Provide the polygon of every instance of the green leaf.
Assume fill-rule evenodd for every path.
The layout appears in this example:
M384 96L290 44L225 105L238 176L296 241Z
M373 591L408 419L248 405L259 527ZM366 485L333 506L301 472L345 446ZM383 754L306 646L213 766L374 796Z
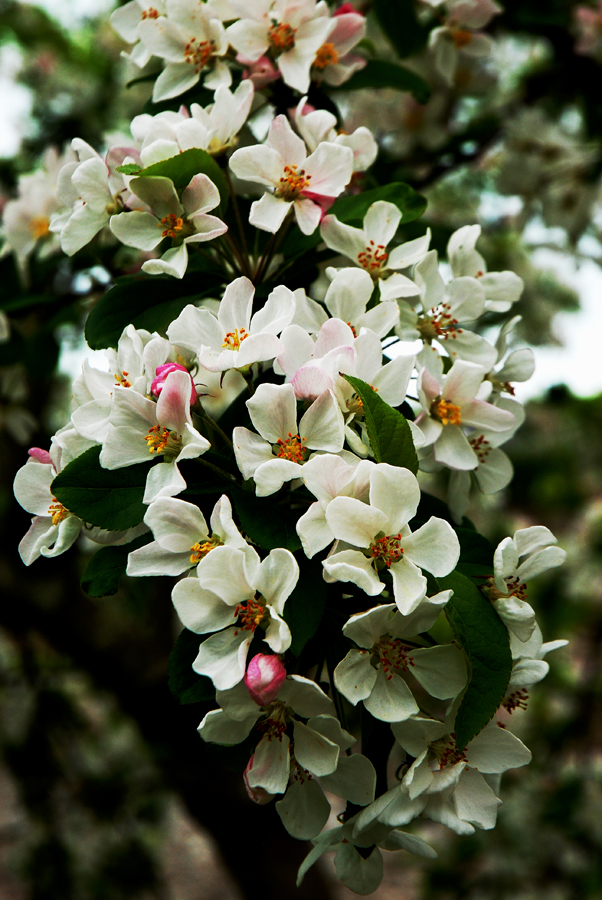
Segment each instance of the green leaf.
M142 501L150 464L144 463L113 470L102 468L99 462L101 447L92 447L76 458L63 469L52 482L51 489L53 496L71 512L89 524L109 530L124 530L136 526L142 521L147 507Z
M257 497L254 493L235 488L231 488L229 492L243 530L252 541L264 549L269 550L282 547L293 552L301 548L301 543L296 531L296 523L298 518L288 505L279 504L271 498Z
M469 662L470 679L456 717L455 731L458 748L462 750L490 721L501 703L509 683L512 665L508 631L491 604L471 580L457 571L437 580L440 590L452 589L454 593L445 608L446 615L455 637L467 655Z
M412 221L422 215L427 205L427 200L410 186L402 182L393 182L386 185L365 191L360 194L339 198L327 212L335 216L343 223L361 227L364 218L371 205L376 201L383 200L395 204L402 214L401 220L402 224ZM286 238L282 247L282 253L286 259L307 252L320 243L322 239L319 228L312 235L303 235L297 227Z
M177 190L180 191L187 187L192 179L197 174L205 174L213 181L220 193L222 209L225 209L228 204L229 196L227 181L222 171L211 155L202 149L194 148L182 152L178 155L151 165L136 173L138 177L166 177L172 180Z
M371 446L377 463L387 463L394 466L406 467L415 475L418 469L418 460L410 428L405 418L397 411L379 397L372 387L359 379L345 375L345 378L357 394L362 402Z
M137 175L142 171L142 167L138 164L134 163L130 163L117 167L117 171L128 176L132 176Z
M173 695L179 700L180 704L188 704L202 701L213 700L215 696L215 690L212 680L193 671L192 664L198 654L200 644L208 635L200 635L185 629L180 633L170 656L168 666L168 685Z
M203 297L214 295L224 282L224 276L214 267L207 265L201 275L198 268L188 271L182 280L166 276L129 276L117 279L116 284L100 298L88 317L85 328L85 337L90 347L95 350L116 347L123 331L131 322L136 328L144 328L150 331L162 331L173 321L186 306Z
M418 75L410 69L385 60L372 59L368 61L365 67L354 73L349 80L340 85L338 89L347 91L371 88L379 88L388 87L411 92L419 103L426 103L429 99L431 92L429 85Z
M88 564L81 580L81 587L90 598L98 598L115 594L119 587L120 578L125 575L129 553L148 543L152 540L152 534L145 534L128 543L118 546L110 546L104 547L97 551Z
M464 564L468 564L480 566L482 570L493 571L493 559L494 549L490 542L486 537L475 530L460 527L455 529L460 543L460 562Z
M413 0L374 0L373 9L385 34L402 58L415 54L424 47L428 38L428 29L421 25L416 17Z
M323 568L320 560L310 560L300 553L297 560L300 568L300 575L298 583L286 602L282 616L289 626L292 636L291 652L298 658L307 643L314 635L318 629L325 609L328 586L323 577Z

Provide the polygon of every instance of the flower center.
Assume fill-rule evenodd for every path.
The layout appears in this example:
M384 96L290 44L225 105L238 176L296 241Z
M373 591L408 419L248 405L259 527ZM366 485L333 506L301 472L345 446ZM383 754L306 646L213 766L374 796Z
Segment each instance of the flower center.
M476 454L480 464L485 463L492 449L490 442L482 435L478 437L469 439L469 442Z
M311 175L306 175L304 169L297 171L297 165L287 166L284 167L284 174L280 177L278 185L275 191L275 195L289 202L294 201L302 192L310 188Z
M473 40L474 34L468 30L455 27L450 28L450 34L453 42L456 48L460 49L468 45Z
M432 415L440 421L444 425L462 425L461 412L461 407L443 399L434 402L431 411Z
M462 333L462 329L457 327L459 323L457 318L453 317L451 313L451 305L448 303L444 303L430 310L430 315L422 317L417 324L417 328L423 339L430 343L433 339L438 338L446 339L450 338L455 339L457 335Z
M151 7L147 10L143 10L141 16L141 20L150 19L157 19L160 14L155 8Z
M383 536L375 540L370 546L371 557L376 561L377 567L380 561L381 566L384 565L388 568L403 557L404 552L401 546L401 533L394 535Z
M273 50L278 54L292 50L295 46L295 37L296 29L285 23L277 23L275 20L268 33L268 39Z
M131 387L131 383L129 381L127 377L129 374L127 371L123 370L121 372L117 372L114 377L117 384L125 388Z
M148 433L144 438L148 445L150 455L155 453L158 455L162 454L168 459L177 457L182 448L182 437L177 433L159 425L155 425L150 428Z
M199 73L207 63L214 51L215 45L215 41L197 41L197 37L192 37L184 49L184 54L185 62L194 65L195 72Z
M269 741L276 739L282 742L282 737L287 727L287 716L286 707L281 701L275 701L269 707L265 718L257 724L258 730L264 733Z
M514 712L517 709L521 709L526 710L528 705L529 693L527 689L519 689L514 692L502 702L502 706L510 713Z
M159 228L163 226L162 237L168 237L175 238L177 233L179 233L183 228L184 224L184 220L174 214L169 214L160 220L158 224Z
M232 350L238 351L242 342L250 335L242 328L240 329L235 329L234 331L226 333L222 347Z
M448 766L452 766L462 762L469 762L465 753L457 748L455 732L432 743L431 748L438 760L440 771Z
M301 438L296 434L289 433L287 439L278 439L275 446L279 449L276 454L277 458L283 458L298 463L302 463L305 457L306 449L303 445L305 438Z
M192 545L190 549L191 550L190 561L191 565L196 565L203 558L215 547L223 545L223 543L220 538L215 535L202 543L198 542Z
M59 502L54 497L52 502L49 507L48 514L52 517L52 526L57 526L66 518L72 514Z
M47 236L50 232L49 227L50 221L48 217L44 216L35 216L31 218L29 225L29 229L34 239L37 240Z
M407 672L409 668L415 665L413 657L409 655L410 649L400 641L395 639L389 639L385 637L380 640L374 647L387 680L391 680L395 671L400 670Z
M388 255L383 244L376 245L372 239L367 247L357 255L358 264L374 276L377 276L387 261Z
M257 627L261 622L265 615L265 610L262 604L257 599L249 599L237 605L235 613L240 619L239 627L235 633L238 634L240 630L248 630L254 633Z
M317 69L322 70L331 64L337 64L339 57L339 55L332 42L325 42L318 50L313 65Z

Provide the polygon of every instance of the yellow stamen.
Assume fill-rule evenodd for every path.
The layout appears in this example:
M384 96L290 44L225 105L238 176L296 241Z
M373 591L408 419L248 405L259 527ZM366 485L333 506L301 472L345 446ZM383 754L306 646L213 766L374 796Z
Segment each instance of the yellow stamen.
M64 519L70 515L69 511L59 502L54 497L52 504L49 506L48 513L51 517L53 526L58 526Z
M50 222L49 218L45 216L35 216L31 218L29 225L29 229L34 239L37 240L47 236L50 232L49 226Z
M456 48L461 49L472 42L474 35L471 31L459 28L450 28L450 34Z
M183 219L173 214L169 214L169 215L161 219L159 223L159 227L163 226L164 229L162 233L162 237L168 237L175 238L177 233L182 230L184 223Z
M358 262L370 275L377 276L385 264L389 256L383 244L376 245L372 239L364 251L360 252L357 257Z
M401 533L393 535L387 535L376 539L370 546L371 555L374 560L381 561L388 569L394 563L402 559L404 552L400 544L401 538Z
M242 328L240 329L235 329L234 331L226 333L224 343L223 341L222 347L232 350L238 351L242 342L250 335Z
M295 36L296 30L288 24L275 22L270 29L268 35L268 39L274 51L278 54L292 50L295 45Z
M275 191L275 195L289 202L296 200L303 191L310 188L311 175L306 175L305 170L301 169L298 173L296 165L288 166L284 166L284 174L280 177L278 186Z
M192 37L184 49L184 57L186 63L194 65L196 73L200 73L209 60L215 49L215 41L197 41L196 37Z
M213 537L202 543L198 542L192 545L190 549L191 549L190 561L192 565L195 565L211 551L216 547L221 545L224 543L216 536Z
M298 434L293 434L289 432L286 440L280 439L275 443L278 448L277 457L286 459L298 463L302 463L305 455L305 449L303 445L305 438L300 438Z
M443 425L462 425L461 412L461 407L443 399L442 399L435 403L434 415L441 421Z
M316 69L323 70L328 65L337 63L339 58L338 53L332 42L325 42L318 50L313 64Z

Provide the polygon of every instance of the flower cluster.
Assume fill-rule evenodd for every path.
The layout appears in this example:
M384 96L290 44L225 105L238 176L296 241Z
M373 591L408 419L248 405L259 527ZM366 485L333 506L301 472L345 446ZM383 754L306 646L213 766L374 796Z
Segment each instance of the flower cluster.
M24 563L67 551L82 531L96 543L128 545L127 576L172 576L172 604L196 651L186 662L217 703L198 726L202 740L248 750L244 781L252 801L263 804L278 796L276 808L289 834L315 843L299 876L325 851L334 850L338 877L360 894L374 891L382 875L381 847L433 856L433 849L403 828L420 815L463 834L495 825L501 772L528 763L531 753L506 726L509 713L526 705L526 688L546 675L545 652L563 643L543 644L524 583L565 558L548 529L528 526L493 548L465 524L471 489L493 494L509 484L513 468L501 448L525 418L512 386L533 374L533 355L528 349L507 350L516 315L505 322L494 345L477 331L481 316L511 313L523 286L514 272L489 272L477 248L480 227L468 224L451 235L443 272L428 231L408 241L398 237L400 224L411 217L407 185L391 185L367 202L354 176L370 167L379 148L367 128L339 135L336 116L307 102L309 83L338 85L362 63L350 53L363 34L363 18L345 6L330 15L324 3L263 0L250 7L235 0L132 0L111 17L116 29L134 45L130 58L141 67L154 55L167 63L155 83L154 100L174 98L202 79L214 102L134 118L131 146L113 147L103 156L78 139L62 171L48 229L70 256L100 236L139 251L139 276L111 287L90 315L97 345L107 347L106 372L86 364L74 385L71 419L53 438L50 452L35 447L14 481L16 497L35 518L20 546ZM252 138L259 93L280 78L300 95L289 111L273 115L264 141ZM432 40L457 45L462 28L480 28L499 8L491 4L449 6L447 23ZM421 490L421 473L445 472L449 507ZM379 797L388 756L371 752L369 733L375 729L399 768ZM473 667L467 627L489 638L480 670ZM479 670L495 672L491 701L477 703ZM134 327L123 304L128 292L147 298ZM340 799L340 826L326 830L333 796ZM479 725L469 729L465 713L470 702ZM173 650L181 664L182 642Z

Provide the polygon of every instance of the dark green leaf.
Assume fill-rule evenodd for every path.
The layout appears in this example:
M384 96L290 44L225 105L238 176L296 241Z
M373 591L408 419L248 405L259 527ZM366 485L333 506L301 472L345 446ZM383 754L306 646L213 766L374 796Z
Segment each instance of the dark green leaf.
M413 0L374 0L373 9L385 34L402 58L415 54L424 47L428 38L428 29L419 23L415 13L415 5Z
M249 491L233 488L229 492L243 530L252 541L264 549L269 550L282 547L293 552L301 548L301 543L296 531L296 524L298 517L289 507L274 501L272 497L267 498L259 497Z
M211 155L202 149L193 148L182 152L178 155L151 165L137 173L138 177L166 177L172 180L177 191L185 189L196 174L205 174L213 181L219 191L223 209L228 205L229 193L226 179L222 171ZM136 186L132 185L134 191Z
M454 593L445 608L446 615L455 637L467 655L469 662L469 682L456 717L455 731L458 748L462 750L487 724L493 717L501 702L508 686L512 667L512 660L507 629L496 613L492 605L470 579L456 571L437 580L440 590L452 589Z
M151 533L140 536L133 541L123 545L104 547L97 551L88 564L81 580L81 587L90 598L98 598L115 594L118 590L120 578L125 575L129 553L148 543L152 538Z
M310 560L300 553L298 559L300 570L300 576L297 585L286 602L284 609L283 617L289 626L292 636L291 652L298 657L309 640L314 636L321 622L325 607L328 587L323 577L323 568L320 560Z
M493 557L494 549L490 542L486 537L475 530L464 528L456 528L456 533L460 542L460 563L467 564L472 564L480 566L482 570L493 571Z
M170 655L168 667L168 684L171 691L181 704L187 704L215 699L215 690L212 680L193 671L192 664L198 654L200 644L208 635L200 635L185 629L180 634Z
M418 468L418 460L410 428L404 416L381 399L372 387L359 379L349 376L344 376L362 401L365 418L371 445L376 461L406 468L416 475Z
M206 266L206 271L190 270L181 280L166 276L130 276L118 279L115 285L102 296L88 317L85 328L85 337L90 347L95 350L111 347L116 348L124 328L129 324L152 331L165 329L187 305L205 296L213 295L223 283L224 278L216 269Z
M102 468L99 462L100 447L92 447L76 458L63 469L52 482L51 489L54 497L70 511L91 525L110 530L125 530L140 524L147 508L142 502L149 465L144 463L113 470Z
M117 167L117 171L128 176L132 176L137 175L142 171L142 167L138 164L134 163L126 164L121 166Z
M342 84L339 89L344 90L356 90L360 89L389 87L404 91L410 91L419 103L427 103L431 93L429 86L422 78L410 69L385 60L372 59L368 61L365 67L354 73L350 79Z

